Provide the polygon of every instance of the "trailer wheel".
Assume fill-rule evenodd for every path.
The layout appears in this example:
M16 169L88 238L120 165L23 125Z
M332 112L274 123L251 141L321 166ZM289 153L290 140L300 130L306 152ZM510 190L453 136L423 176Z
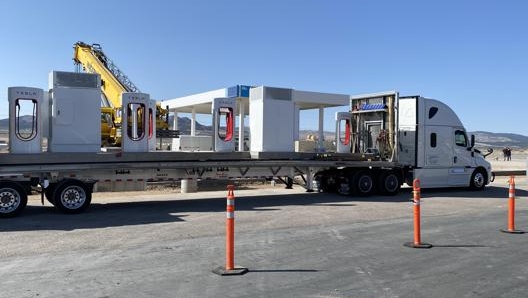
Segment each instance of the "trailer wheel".
M367 196L371 194L373 192L374 188L374 180L372 175L370 171L365 170L359 172L354 175L353 184L355 193L360 196Z
M54 206L59 210L64 213L73 214L81 213L89 206L91 202L91 198L92 194L90 189L83 182L76 180L64 180L56 186L53 197L54 201Z
M397 173L393 171L384 171L380 176L378 183L378 189L381 194L390 196L395 195L398 193L401 185L399 177Z
M339 186L334 176L321 176L319 179L320 190L323 192L328 193L333 193L337 192Z
M352 182L353 181L352 177L350 173L342 173L337 176L337 180L336 189L339 194L344 195L350 195L353 193Z
M470 188L474 190L481 190L485 187L487 178L486 173L481 169L476 169L473 173L471 177L470 184Z
M27 194L24 189L21 185L15 182L0 182L0 217L4 218L17 216L25 207L27 204Z

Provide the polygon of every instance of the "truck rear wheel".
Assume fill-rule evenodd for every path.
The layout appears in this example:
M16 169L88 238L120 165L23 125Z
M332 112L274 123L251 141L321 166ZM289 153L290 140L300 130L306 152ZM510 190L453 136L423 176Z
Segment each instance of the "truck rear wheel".
M390 195L388 196L396 195L399 191L401 185L399 176L398 175L395 171L385 171L380 175L378 183L378 191L383 195Z
M27 204L27 194L24 189L21 185L15 182L8 182L0 182L0 217L6 218L9 217L15 217L24 209Z
M356 195L363 196L367 196L371 194L373 192L374 188L374 180L371 172L367 170L363 170L355 174L353 180L354 191Z
M64 180L56 186L53 196L54 202L54 206L63 213L74 214L80 213L84 211L90 205L92 196L91 189L87 185L80 181L76 180Z

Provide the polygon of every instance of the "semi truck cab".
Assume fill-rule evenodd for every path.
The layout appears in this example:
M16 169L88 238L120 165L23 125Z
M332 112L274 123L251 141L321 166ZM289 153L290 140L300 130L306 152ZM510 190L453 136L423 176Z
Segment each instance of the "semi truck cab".
M419 96L399 97L399 145L402 150L399 153L399 161L409 164L413 169L413 178L420 179L422 187L469 186L476 189L481 189L490 182L491 174L491 165L478 150L474 150L474 137L469 137L462 123L454 111L447 105L437 100Z

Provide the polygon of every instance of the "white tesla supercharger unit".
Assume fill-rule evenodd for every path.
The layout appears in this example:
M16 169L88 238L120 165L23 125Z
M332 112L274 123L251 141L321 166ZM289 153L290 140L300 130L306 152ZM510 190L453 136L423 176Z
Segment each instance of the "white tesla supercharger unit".
M132 92L125 92L121 94L122 102L122 148L123 152L149 152L149 133L150 129L149 120L149 113L148 111L150 103L150 98L149 94Z
M156 137L156 100L150 100L149 103L148 124L149 122L148 143L149 151L156 151L157 140Z
M43 98L43 89L28 87L8 87L9 114L9 149L11 153L40 153L42 150L42 114L41 110Z
M212 103L213 127L213 150L216 152L235 152L235 122L236 100L235 98L215 98Z
M101 142L101 113L100 109L101 103L101 80L99 74L68 72L54 71L50 73L49 84L49 98L51 102L51 111L50 128L48 146L48 151L53 152L100 152Z
M250 149L251 152L294 152L294 141L296 136L295 131L297 131L295 105L292 95L293 90L290 89L260 86L250 89L249 107L250 117L250 130L251 134Z
M338 112L335 114L336 126L336 149L337 153L351 153L351 124L352 114L347 112Z

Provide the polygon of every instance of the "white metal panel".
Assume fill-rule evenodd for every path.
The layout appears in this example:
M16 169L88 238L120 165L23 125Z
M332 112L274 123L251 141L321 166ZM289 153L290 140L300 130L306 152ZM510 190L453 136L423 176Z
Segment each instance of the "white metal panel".
M433 168L448 168L452 166L453 149L452 127L436 126L429 126L429 125L425 127L425 140L424 145L425 160L424 167Z
M349 105L349 95L332 93L328 93L294 90L292 95L293 99L300 108L301 109L312 109L322 107L326 107L345 106Z
M398 119L398 142L397 146L399 151L398 156L400 164L416 165L416 141L417 117L416 98L399 98Z
M251 151L256 152L294 152L294 140L295 118L295 103L288 96L288 89L284 89L265 87L259 87L250 89L250 118L251 140ZM278 98L278 95L286 95L284 99ZM268 97L262 97L263 95Z
M101 144L101 122L100 99L100 89L96 88L81 88L57 87L51 92L52 109L51 114L50 137L48 144L48 150L51 152L99 152Z
M416 98L399 98L399 108L398 112L399 120L399 126L408 127L415 127L417 124L417 107Z
M423 97L417 97L417 114L416 147L416 162L417 167L425 167L425 149L426 145L425 134L425 124L426 126L425 117L425 106Z
M433 99L425 98L420 98L423 102L424 106L424 123L427 125L440 125L454 127L463 127L462 123L455 112L447 105L437 100Z
M264 117L263 112L264 108L263 93L263 86L250 89L249 119L250 135L250 151L254 151L258 152L262 150L264 146L263 144L264 138L263 140L264 127L262 123L264 122Z
M47 91L43 91L43 100L41 105L42 127L42 137L45 138L49 138L50 134L51 114L51 106L50 93Z
M447 180L448 174L448 168L421 168L414 170L414 178L420 179L421 187L424 188L429 188L444 187L448 186Z
M210 114L212 102L214 98L220 98L227 97L227 88L223 88L219 89L201 93L191 95L172 99L166 100L163 101L163 105L168 105L170 110L174 110L180 112L191 113L193 106L196 113L205 114Z
M9 112L9 151L12 153L40 153L42 150L42 129L43 117L42 113L43 89L28 87L10 87L8 90Z
M178 138L174 138L173 141L172 151L180 151L195 152L208 151L212 151L212 136L198 136L182 135Z

